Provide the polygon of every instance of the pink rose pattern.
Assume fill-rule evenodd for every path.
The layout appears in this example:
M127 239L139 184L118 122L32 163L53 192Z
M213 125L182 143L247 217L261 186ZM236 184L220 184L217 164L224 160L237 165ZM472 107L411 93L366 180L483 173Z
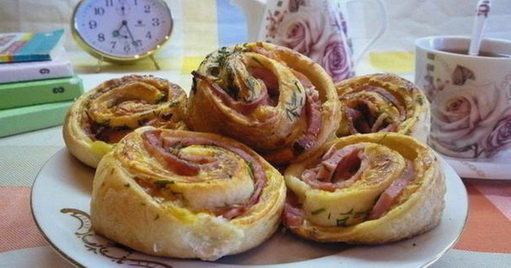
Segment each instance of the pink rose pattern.
M266 41L288 47L309 57L322 66L332 78L336 82L354 76L353 65L351 58L351 47L349 41L346 37L346 24L340 11L334 11L333 7L329 1L295 0L290 0L287 7L282 6L273 11L269 11L266 19L267 23L266 30Z
M491 133L486 137L484 147L487 148L487 152L488 156L492 156L498 152L502 148L509 146L511 143L511 107L508 107L502 118L498 121L496 125L493 129Z
M443 80L432 76L433 65L427 66L428 74L424 77L426 82L423 86L432 108L432 126L429 144L436 150L447 155L466 158L490 157L511 145L511 115L510 98L511 92L507 92L507 87L499 88L492 84L476 86L474 72L462 66L457 66L453 71L450 80ZM503 83L509 86L511 80Z
M345 53L345 46L342 39L337 35L332 35L327 43L323 57L319 61L319 62L331 76L335 82L348 78L351 72L350 67L351 65Z

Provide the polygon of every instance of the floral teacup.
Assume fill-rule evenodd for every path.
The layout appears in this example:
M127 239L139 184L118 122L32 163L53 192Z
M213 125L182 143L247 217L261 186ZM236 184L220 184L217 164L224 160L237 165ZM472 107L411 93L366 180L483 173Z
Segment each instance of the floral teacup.
M431 103L432 115L432 122L429 144L436 150L445 155L463 158L480 158L491 157L501 150L509 149L511 145L511 41L491 39L483 40L480 56L470 56L466 53L470 42L469 38L460 37L439 36L422 38L416 41L416 73L415 82L423 88Z

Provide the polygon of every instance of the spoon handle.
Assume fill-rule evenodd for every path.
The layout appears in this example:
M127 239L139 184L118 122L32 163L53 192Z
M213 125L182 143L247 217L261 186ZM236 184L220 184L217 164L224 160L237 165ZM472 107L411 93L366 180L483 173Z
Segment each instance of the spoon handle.
M479 54L482 38L488 15L490 11L490 4L491 6L490 0L480 0L477 5L477 11L474 24L470 46L468 52L469 55L475 56Z

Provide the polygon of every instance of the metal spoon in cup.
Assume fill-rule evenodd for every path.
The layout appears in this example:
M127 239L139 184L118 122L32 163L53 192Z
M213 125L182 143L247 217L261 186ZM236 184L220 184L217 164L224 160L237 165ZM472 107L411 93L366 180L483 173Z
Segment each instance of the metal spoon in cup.
M479 52L486 23L487 18L490 11L490 4L491 6L490 0L479 0L477 7L477 11L474 24L471 41L469 46L468 55L476 56L479 55Z

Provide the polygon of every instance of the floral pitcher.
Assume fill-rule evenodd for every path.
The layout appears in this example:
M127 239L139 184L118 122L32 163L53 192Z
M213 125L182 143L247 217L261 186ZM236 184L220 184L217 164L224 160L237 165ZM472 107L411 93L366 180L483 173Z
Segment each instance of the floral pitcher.
M370 0L347 1L333 0L232 0L236 4L244 8L247 19L250 41L264 41L288 47L309 57L322 66L332 78L336 82L353 76L355 65L369 47L384 31L386 27L386 15L385 8L381 0L374 0L381 13L380 28L377 32L360 51L358 56L354 57L353 49L349 29L352 25L345 20L347 12L351 12L350 3L359 4ZM359 9L359 14L364 14Z

